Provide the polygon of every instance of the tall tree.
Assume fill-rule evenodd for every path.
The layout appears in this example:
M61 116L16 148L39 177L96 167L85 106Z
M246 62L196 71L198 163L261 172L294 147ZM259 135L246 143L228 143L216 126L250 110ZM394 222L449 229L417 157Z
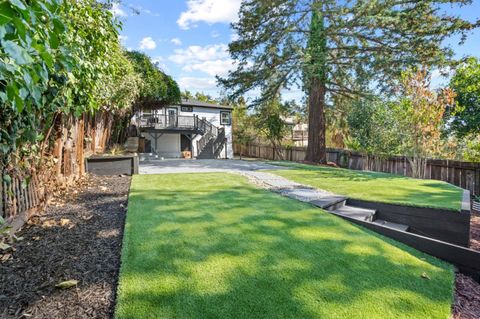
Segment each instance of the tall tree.
M302 86L308 95L309 113L309 140L306 160L320 162L326 162L325 141L325 105L334 95L353 96L365 94L355 89L354 79L358 77L370 80L384 89L408 66L418 64L427 65L442 65L448 63L453 52L442 44L447 37L459 33L463 42L468 31L479 25L480 21L470 22L449 14L445 5L465 5L472 2L468 0L447 1L371 0L344 1L336 0L246 0L242 3L238 22L232 25L239 38L228 46L233 59L237 60L236 69L230 72L228 77L218 79L233 98L259 88L266 93L252 102L253 106L261 104L262 100L269 99L280 89L295 86Z
M458 68L450 83L451 88L456 92L456 105L448 110L449 129L459 137L464 137L470 134L476 135L480 134L480 62L477 58L471 57L468 60Z

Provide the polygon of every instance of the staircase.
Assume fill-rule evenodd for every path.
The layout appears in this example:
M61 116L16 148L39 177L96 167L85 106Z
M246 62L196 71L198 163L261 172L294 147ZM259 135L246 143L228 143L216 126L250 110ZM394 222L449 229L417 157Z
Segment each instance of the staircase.
M216 159L220 158L221 152L225 146L227 141L225 136L225 132L224 128L218 128L209 122L202 119L199 126L204 133L201 139L197 141L197 159Z
M392 222L387 221L377 218L376 214L376 210L349 205L346 204L347 198L339 196L334 196L331 198L327 198L319 200L316 200L309 202L316 206L326 210L338 216L373 223L385 227L392 228L396 230L403 231L409 231L409 225L400 224Z

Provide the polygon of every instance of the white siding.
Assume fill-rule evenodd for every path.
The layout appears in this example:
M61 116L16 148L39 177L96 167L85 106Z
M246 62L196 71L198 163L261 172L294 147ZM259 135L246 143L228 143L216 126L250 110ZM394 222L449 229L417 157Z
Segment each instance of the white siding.
M146 139L150 139L153 151L161 157L168 158L181 158L180 141L180 134L168 134L166 133L162 135L157 139L157 143L155 144L154 134L148 133L144 133L146 138Z
M232 125L220 125L220 111L226 111L231 112L231 110L225 109L219 109L200 107L193 107L193 112L182 112L180 106L177 106L179 112L178 115L191 115L189 116L197 115L200 119L204 118L211 123L217 127L224 127L227 140L226 150L227 152L226 157L231 159L233 158L232 135ZM193 154L195 157L197 154L196 143L202 136L197 136L192 140ZM225 149L223 149L220 157L225 159Z
M176 107L177 109L178 115L191 116L197 115L200 119L204 118L217 127L224 127L227 140L226 149L224 148L221 153L220 158L233 158L232 131L232 125L220 125L220 111L226 111L231 112L231 110L200 107L193 107L193 112L182 112L180 106L167 106L170 108ZM157 141L157 145L155 145L155 140L152 134L148 133L143 133L147 139L151 141L152 148L160 157L171 158L177 158L181 157L181 146L180 141L181 139L180 134L163 134ZM197 134L192 141L192 149L194 157L198 155L197 150L197 142L202 136ZM166 111L165 109L160 111L162 113Z

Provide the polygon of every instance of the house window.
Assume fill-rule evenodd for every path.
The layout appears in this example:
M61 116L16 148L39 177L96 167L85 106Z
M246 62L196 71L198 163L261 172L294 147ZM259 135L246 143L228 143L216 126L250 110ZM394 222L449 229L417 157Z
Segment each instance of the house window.
M220 124L223 125L230 125L231 123L231 112L220 111Z
M193 107L191 106L181 106L181 111L184 112L193 112Z

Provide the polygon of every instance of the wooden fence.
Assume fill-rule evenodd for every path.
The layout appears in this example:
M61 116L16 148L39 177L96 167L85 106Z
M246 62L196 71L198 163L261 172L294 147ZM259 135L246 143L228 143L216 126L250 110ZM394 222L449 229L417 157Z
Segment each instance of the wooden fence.
M0 213L10 226L16 229L22 226L28 219L32 213L44 207L46 203L46 187L36 174L27 178L12 178L10 182L3 181L0 185Z
M366 155L359 153L342 149L327 149L327 160L336 164L341 167L357 170L364 170L382 172L408 176L412 176L412 170L407 157L401 156L391 157L387 159L371 155ZM422 177L426 179L432 179L444 181L468 190L475 195L480 195L480 163L466 162L448 160L428 159L425 171ZM274 151L272 146L256 144L241 146L235 143L234 148L235 154L252 157L274 160L277 160L281 158ZM293 147L291 148L282 148L279 152L285 160L301 162L305 159L306 152L306 148L302 147Z
M111 113L99 112L93 115L85 114L78 118L61 115L57 116L51 133L55 143L44 151L47 155L54 159L53 167L45 165L30 175L20 177L10 173L11 181L3 178L7 172L0 169L0 216L4 218L9 226L15 229L21 227L26 220L35 212L42 209L46 205L50 192L49 188L61 185L67 186L72 184L85 174L85 157L92 154L104 152L110 137L114 117Z

